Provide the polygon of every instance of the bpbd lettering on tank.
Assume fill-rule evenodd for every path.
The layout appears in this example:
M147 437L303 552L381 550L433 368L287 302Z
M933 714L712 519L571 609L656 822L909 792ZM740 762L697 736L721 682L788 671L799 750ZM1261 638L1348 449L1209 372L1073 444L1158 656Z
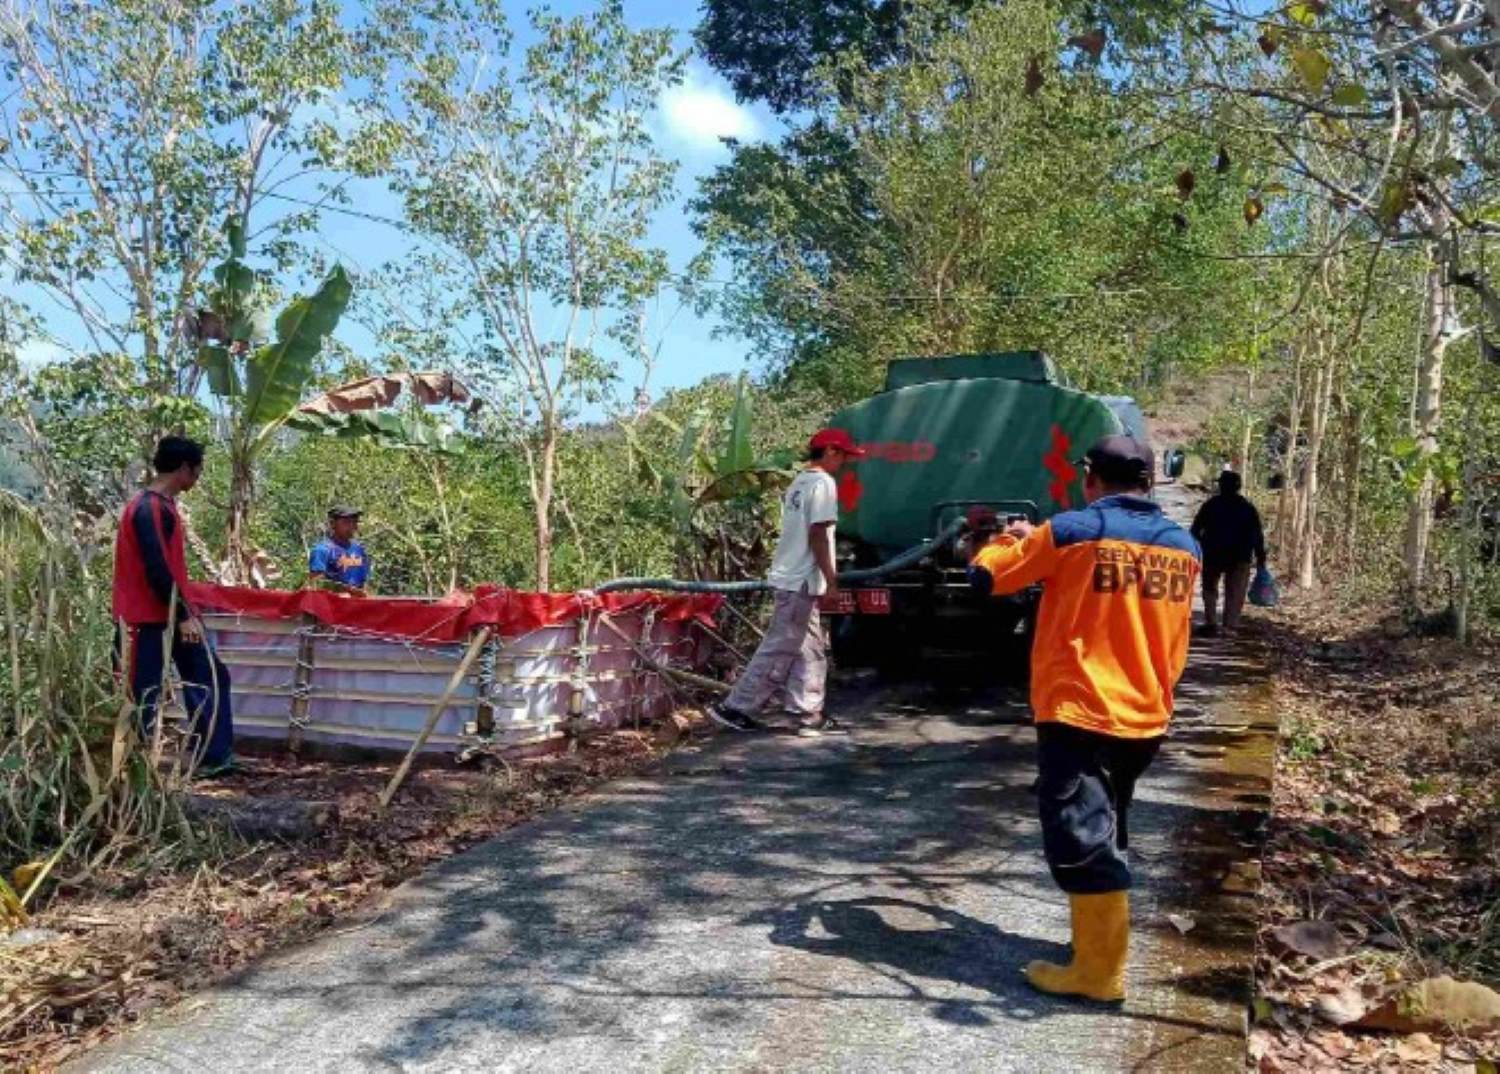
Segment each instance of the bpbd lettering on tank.
M933 461L937 453L937 447L932 442L924 440L915 441L885 441L867 442L862 444L868 458L896 464L925 463Z

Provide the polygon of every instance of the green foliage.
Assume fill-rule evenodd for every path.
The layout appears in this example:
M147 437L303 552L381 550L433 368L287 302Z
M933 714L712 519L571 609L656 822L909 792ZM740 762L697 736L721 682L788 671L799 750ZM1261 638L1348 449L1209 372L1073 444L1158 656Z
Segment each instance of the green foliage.
M407 220L431 247L416 262L431 328L416 333L421 339L446 338L429 349L453 355L459 369L501 403L486 419L486 432L507 442L526 463L536 530L536 585L550 586L552 533L558 522L556 498L568 458L559 449L567 425L582 407L611 399L622 362L643 354L643 309L669 279L666 253L648 241L653 216L670 199L675 164L658 153L646 121L664 90L682 77L670 30L636 30L627 23L619 0L609 0L587 15L564 19L543 8L529 12L533 42L520 50L498 3L453 3L436 20L415 19L404 2L378 5L383 20L405 28L405 61L389 83L373 85L368 111L396 138L391 159L392 185L403 198Z
M315 362L346 308L354 289L345 271L336 264L314 294L294 298L272 322L265 313L269 284L241 260L245 254L245 219L235 215L224 225L230 255L214 269L215 289L212 306L197 319L199 337L216 341L200 346L198 362L207 373L211 392L227 404L237 426L230 439L243 450L267 437L288 420L316 375Z
M375 593L440 595L453 586L470 587L480 582L523 584L532 553L523 472L518 461L479 448L451 458L420 451L393 451L374 440L303 437L266 457L259 485L261 509L253 517L249 537L279 565L283 584L297 585L306 576L308 551L323 534L328 506L342 501L357 504L366 512L361 523L361 539L371 551ZM215 466L205 476L210 498L227 485L227 467ZM212 541L219 535L207 527L204 534Z
M257 215L264 222L258 245L283 270L299 255L292 238L317 226L317 208L288 209L277 195L296 174L313 181L342 155L343 140L319 116L319 104L357 78L379 69L391 52L384 30L331 0L278 0L179 4L109 3L67 4L44 0L16 7L0 19L0 78L5 84L0 160L3 237L18 278L68 311L56 320L67 338L85 340L90 351L127 356L137 364L138 390L152 397L194 393L199 341L181 328L190 322L218 244L217 223L231 212ZM246 236L240 233L233 256L244 258Z
M314 361L342 315L352 293L352 285L342 268L337 265L313 295L294 300L275 320L275 339L252 350L245 361L244 419L263 428L273 428L286 420L300 401L315 372Z
M90 355L49 363L0 384L0 422L9 422L13 452L69 507L93 518L107 513L125 498L150 456L156 429L178 428L190 435L206 435L209 415L195 401L172 396L151 396L141 405L136 365L122 355Z
M1326 748L1326 743L1313 727L1301 720L1293 720L1283 734L1285 740L1284 751L1288 757L1295 761L1309 761L1322 754Z
M754 421L755 400L759 397L763 413L775 412L778 399L756 391L743 375L730 392L728 378L716 378L696 390L675 394L638 423L621 425L638 470L660 494L661 503L669 510L679 571L692 577L731 578L753 576L761 571L776 524L774 509L776 495L795 474L795 454L786 448L786 431L778 430L768 437L763 430L773 423Z
M895 357L1039 347L1053 352L1070 376L1087 388L1139 387L1172 368L1212 362L1222 345L1226 315L1246 302L1251 281L1217 258L1259 241L1244 228L1239 184L1208 170L1218 148L1208 138L1159 124L1152 109L1123 97L1097 71L1044 65L1045 84L1031 93L1021 75L1035 57L1056 55L1062 47L1059 9L1044 2L975 9L953 30L941 18L909 28L904 61L880 68L846 55L829 71L829 86L812 120L777 147L741 147L733 161L707 180L695 206L704 238L735 265L738 284L725 295L725 316L778 358L780 367L844 400L877 388L885 361ZM1172 183L1190 161L1203 163L1189 200Z
M966 14L981 6L973 0L943 0L928 4L873 0L707 0L695 38L704 57L727 77L739 98L765 101L776 112L788 114L816 105L826 87L819 69L834 59L853 55L865 66L876 69L905 61L910 55L914 20L920 29L925 18L937 17L944 26L962 28ZM1077 23L1080 30L1134 41L1153 40L1191 5L1174 0L1061 4L1060 12Z
M458 454L464 450L466 442L451 425L425 420L418 413L402 414L387 409L347 413L322 414L294 411L286 423L288 427L301 432L344 439L369 438L381 447L390 450L423 450L446 455Z

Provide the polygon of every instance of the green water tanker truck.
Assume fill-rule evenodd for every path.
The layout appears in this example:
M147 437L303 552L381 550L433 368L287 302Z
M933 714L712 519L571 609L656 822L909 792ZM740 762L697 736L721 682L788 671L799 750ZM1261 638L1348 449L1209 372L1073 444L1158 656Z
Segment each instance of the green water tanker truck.
M830 425L847 430L869 454L838 475L840 570L870 567L949 529L958 517L992 512L999 525L1019 516L1036 523L1083 503L1083 475L1076 462L1093 442L1115 432L1145 437L1144 418L1130 398L1098 396L1069 387L1045 355L1035 351L892 361L884 390L835 414ZM828 607L836 656L845 666L864 664L892 672L926 655L989 653L1011 670L1023 670L1039 592L1035 590L997 601L972 593L965 576L969 537L947 540L913 568L842 589L836 604Z

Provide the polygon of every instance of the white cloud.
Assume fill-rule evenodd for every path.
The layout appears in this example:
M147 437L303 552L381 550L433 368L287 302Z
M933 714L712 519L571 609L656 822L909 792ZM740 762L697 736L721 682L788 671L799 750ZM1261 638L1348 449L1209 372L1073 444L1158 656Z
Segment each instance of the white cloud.
M661 111L668 130L677 138L696 147L717 148L721 138L735 138L745 142L761 137L761 126L753 113L736 101L728 90L713 80L713 76L690 70L684 83L667 90L661 101Z

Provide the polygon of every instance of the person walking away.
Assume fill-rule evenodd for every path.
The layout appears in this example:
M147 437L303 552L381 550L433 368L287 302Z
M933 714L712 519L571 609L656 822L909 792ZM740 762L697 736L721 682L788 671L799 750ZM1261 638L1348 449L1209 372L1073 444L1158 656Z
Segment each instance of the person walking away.
M756 716L773 697L781 697L786 709L800 716L799 734L813 736L835 729L836 723L823 711L827 665L824 636L817 606L820 597L838 594L834 549L838 501L835 476L849 460L865 455L845 430L823 429L810 439L806 467L793 481L783 497L782 527L767 579L773 591L774 607L764 638L725 702L706 710L711 719L740 732L764 728Z
M355 539L362 511L342 504L329 509L327 533L312 549L309 556L309 583L323 585L335 591L358 596L365 596L371 567L369 555L363 545Z
M970 566L970 582L983 593L1000 596L1043 582L1032 655L1031 698L1037 729L1039 777L1037 787L1044 853L1053 879L1070 899L1073 958L1067 966L1038 961L1026 966L1027 981L1043 992L1107 1001L1123 1000L1129 929L1128 811L1136 782L1155 755L1169 726L1175 686L1185 666L1191 623L1191 600L1201 555L1191 534L1166 518L1149 496L1155 464L1151 449L1127 436L1110 436L1095 444L1081 461L1086 471L1084 508L1059 514L1040 526L1016 522L979 552Z
M1261 518L1255 506L1241 494L1242 478L1237 472L1225 469L1218 478L1218 494L1205 501L1196 514L1190 532L1201 544L1203 556L1202 589L1204 606L1203 635L1212 636L1218 632L1220 584L1224 587L1222 625L1229 634L1237 630L1251 581L1252 567L1265 568L1267 558Z
M234 772L232 704L228 669L208 645L202 621L186 597L187 573L183 525L175 501L198 482L203 462L203 446L185 437L167 436L158 443L153 458L155 478L128 503L121 517L115 544L112 611L117 627L116 657L135 707L139 733L149 739L158 713L168 654L179 673L189 720L188 748L200 776L215 776Z

